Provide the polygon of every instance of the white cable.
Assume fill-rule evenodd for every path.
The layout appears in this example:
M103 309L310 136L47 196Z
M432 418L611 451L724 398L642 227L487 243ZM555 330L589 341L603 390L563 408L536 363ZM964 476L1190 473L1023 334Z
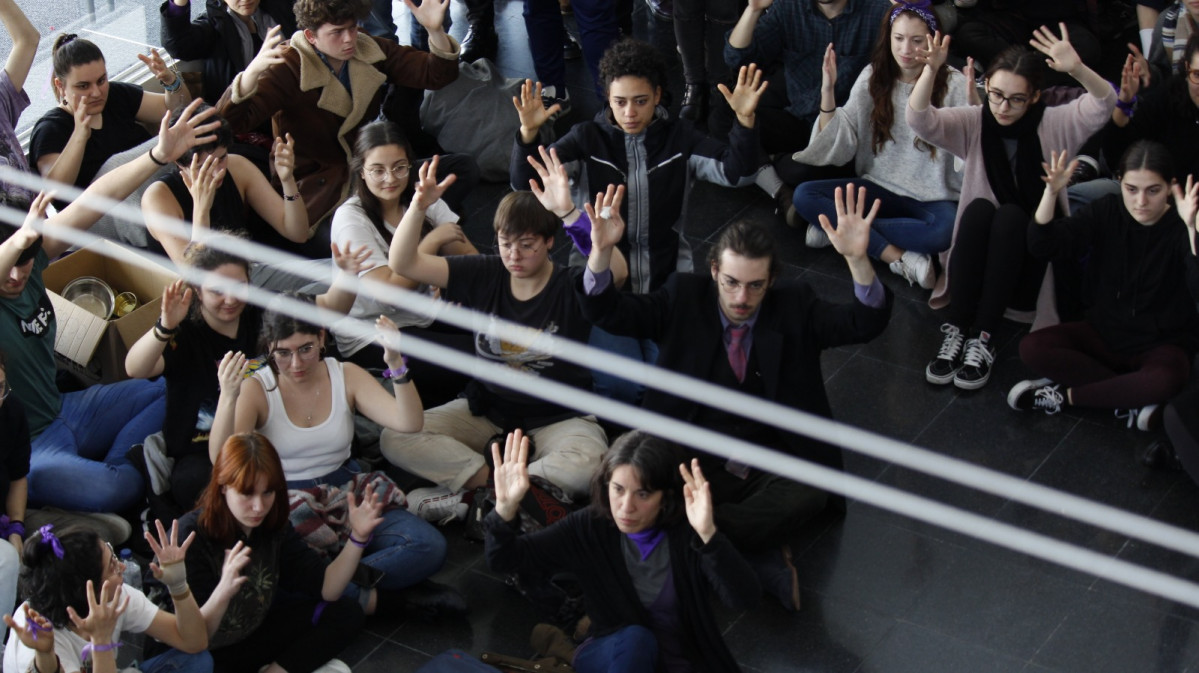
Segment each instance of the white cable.
M521 389L533 395L589 413L620 418L622 422L743 463L1020 551L1199 607L1199 587L1150 570L843 473L547 380L474 358L414 337L403 337L403 351L499 385ZM554 355L663 389L676 395L752 417L770 425L797 432L990 493L1199 557L1199 534L1012 477L825 419L560 339L539 334L534 337L539 351L548 345ZM477 331L479 315L503 339L531 347L529 329L374 282L359 283L361 294L420 314L439 309L438 319ZM251 286L247 291L249 302L274 308L317 324L354 323L359 334L374 334L374 327L365 321L347 321L340 315ZM212 245L237 255L277 263L299 259L273 249L241 240L226 248L227 237L211 237ZM83 246L100 238L92 233L59 227L55 229L51 221L47 229L66 242ZM219 276L184 268L189 283L229 282ZM111 211L140 223L140 210L120 204ZM122 257L133 264L153 265L142 252L123 251ZM24 214L5 207L0 218L18 225ZM177 235L190 236L190 227L181 224ZM9 180L10 172L0 167L0 179ZM78 191L60 188L59 198ZM19 174L11 182L21 183L27 176Z

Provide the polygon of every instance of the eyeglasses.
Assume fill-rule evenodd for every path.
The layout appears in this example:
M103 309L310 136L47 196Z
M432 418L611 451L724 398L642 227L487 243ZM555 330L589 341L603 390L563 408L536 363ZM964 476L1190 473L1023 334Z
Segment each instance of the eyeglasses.
M302 361L310 361L316 358L318 354L318 348L316 343L309 343L293 351L285 349L277 349L272 351L270 355L277 365L291 362L296 355Z
M397 180L405 178L409 174L411 167L409 164L396 164L390 168L376 167L368 168L365 172L368 177L375 182L383 182L389 174Z
M1193 69L1188 66L1186 73L1187 78L1190 83L1194 84L1199 85L1199 69Z
M540 249L542 242L537 239L531 238L526 238L515 241L497 241L498 247L502 255L511 256L514 251L518 250L523 255L536 253Z
M743 282L726 275L719 276L719 284L721 288L727 292L734 294L740 291L743 287L752 295L757 295L764 292L768 284L768 280L760 280L748 282Z
M1017 94L1010 96L1005 96L1001 93L995 90L987 89L987 95L989 102L999 108L1004 102L1008 103L1011 109L1015 110L1024 108L1030 101L1030 96L1022 94Z
M124 573L123 572L123 564L115 552L112 546L109 542L105 541L104 543L110 553L110 557L106 572L106 576Z

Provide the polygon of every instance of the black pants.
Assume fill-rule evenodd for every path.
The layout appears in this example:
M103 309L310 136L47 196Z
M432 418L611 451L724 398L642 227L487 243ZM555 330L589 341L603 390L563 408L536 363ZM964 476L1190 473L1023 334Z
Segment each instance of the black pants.
M361 608L356 600L344 598L325 604L318 619L313 624L313 617L317 602L311 599L283 600L277 595L276 599L261 625L242 640L227 646L211 650L214 661L214 671L221 673L255 673L263 666L275 662L290 673L310 673L337 655L351 643L361 629L365 619Z
M970 203L963 212L949 263L949 321L963 330L991 332L996 328L1007 306L1012 305L1022 309L1033 307L1045 266L1029 257L1025 248L1029 215L1019 206L1008 204L997 207L989 201L979 198Z
M827 502L828 496L824 491L768 473L753 469L745 480L725 470L713 460L705 461L704 475L708 479L715 508L714 514L717 528L725 534L739 550L750 553L776 548L785 542L798 527L821 511Z
M1178 457L1194 482L1199 483L1199 390L1190 390L1177 397L1166 407L1163 418L1164 427Z
M979 63L981 73L1003 51L1013 45L1026 46L1041 23L1025 19L1019 11L1000 10L996 11L970 12L954 32L952 44L955 52L962 57L971 56ZM1070 41L1084 63L1093 68L1099 68L1101 57L1101 42L1084 20L1065 20ZM1046 85L1076 86L1077 82L1064 73L1059 73L1046 69ZM1053 35L1059 35L1060 31L1056 21L1048 23Z

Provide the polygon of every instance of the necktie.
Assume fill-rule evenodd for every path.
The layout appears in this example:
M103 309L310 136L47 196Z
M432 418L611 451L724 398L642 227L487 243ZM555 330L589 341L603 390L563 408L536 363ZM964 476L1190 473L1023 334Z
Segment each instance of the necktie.
M747 356L743 343L749 329L749 325L731 326L727 328L730 339L727 350L730 365L739 382L744 382L746 370Z

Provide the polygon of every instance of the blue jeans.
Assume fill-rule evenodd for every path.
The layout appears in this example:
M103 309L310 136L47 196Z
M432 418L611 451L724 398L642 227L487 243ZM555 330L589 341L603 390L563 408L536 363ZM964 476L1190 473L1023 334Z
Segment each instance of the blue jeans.
M392 0L371 0L371 9L369 13L361 22L362 29L370 35L398 42L397 26L394 20L393 13ZM446 26L447 32L449 27L449 11L446 15ZM414 20L412 24L418 24Z
M194 654L188 654L175 649L170 650L140 663L139 668L142 673L212 673L214 666L212 655L207 650Z
M565 63L563 52L565 29L558 0L524 0L523 14L535 71L537 78L543 85L556 87L556 95L560 98L565 96ZM614 3L609 0L573 0L572 7L580 35L580 43L586 63L601 100L606 99L598 78L598 64L604 52L621 36Z
M125 453L134 445L162 429L165 412L165 381L160 378L156 380L130 380L108 385L98 385L63 395L60 414L32 443L32 452L28 482L28 502L33 507L50 506L79 511L122 512L141 502L145 485L136 468L126 460Z
M371 540L363 554L362 563L385 572L377 587L382 589L398 590L420 582L435 573L443 566L447 551L446 539L434 526L404 509L397 508L383 513L383 520L373 531ZM336 470L316 479L291 481L287 483L289 489L308 488L324 484L341 486L361 471L357 463L352 460ZM361 587L351 582L343 593L343 597L358 599Z
M657 344L651 340L615 335L593 326L589 340L590 346L615 354L624 356L650 364L656 364L659 352ZM609 398L635 405L640 404L644 389L642 385L619 377L613 374L596 369L592 371L594 392Z
M1109 178L1099 178L1093 180L1068 187L1067 191L1069 204L1071 212L1075 213L1082 207L1095 200L1111 194L1120 194L1120 184L1117 180Z
M577 649L572 665L578 673L654 673L658 647L655 636L645 627L635 625L626 627L606 636L587 641Z
M877 260L889 243L903 250L929 254L942 252L950 247L957 206L956 201L933 201L925 202L896 194L864 178L852 179L855 188L866 187L867 199L865 212L869 212L874 199L882 199L880 210L871 228L867 254ZM797 213L812 225L819 226L818 215L823 214L836 226L834 191L837 187L844 188L850 179L806 181L796 188L793 199Z

